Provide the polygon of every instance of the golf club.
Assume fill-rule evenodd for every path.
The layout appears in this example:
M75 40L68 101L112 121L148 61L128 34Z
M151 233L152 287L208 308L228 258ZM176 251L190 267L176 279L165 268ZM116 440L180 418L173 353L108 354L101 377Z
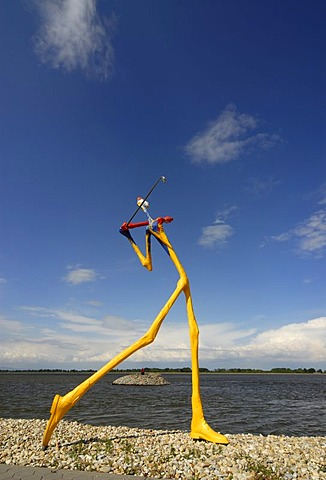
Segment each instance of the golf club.
M166 181L166 177L164 176L160 176L148 193L144 198L140 205L139 205L134 213L129 220L126 225L127 228L128 226L137 213L141 208L144 203L151 194L156 187L159 183L161 180L164 184Z

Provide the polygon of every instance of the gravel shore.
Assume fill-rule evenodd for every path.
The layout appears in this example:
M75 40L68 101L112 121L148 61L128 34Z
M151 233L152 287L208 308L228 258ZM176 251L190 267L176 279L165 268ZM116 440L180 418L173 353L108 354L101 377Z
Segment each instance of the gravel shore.
M54 433L48 449L43 452L41 444L43 434L46 424L46 420L0 419L0 463L15 465L102 472L150 477L188 480L214 480L218 479L231 480L303 479L316 480L326 479L326 437L310 437L262 436L247 434L226 434L231 443L227 446L216 445L191 439L188 432L180 431L146 430L123 427L102 426L98 427L75 422L61 421Z

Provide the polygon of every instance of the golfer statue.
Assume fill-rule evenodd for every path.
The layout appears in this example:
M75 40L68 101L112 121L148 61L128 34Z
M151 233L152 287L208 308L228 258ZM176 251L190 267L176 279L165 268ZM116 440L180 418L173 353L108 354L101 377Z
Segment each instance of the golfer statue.
M222 434L214 431L207 423L204 416L200 392L199 365L198 360L198 348L199 330L194 313L189 282L186 273L177 256L164 230L163 225L172 222L173 218L166 216L152 219L148 212L149 205L147 201L148 197L160 180L165 181L165 176L160 178L145 198L137 197L137 210L128 222L123 223L119 232L128 239L143 266L150 271L152 270L151 241L152 236L160 243L174 264L179 275L179 279L174 290L146 333L138 340L124 350L86 380L64 396L55 395L50 412L51 414L43 438L43 448L46 449L52 434L57 425L63 417L96 382L100 380L103 376L129 357L138 350L150 344L154 341L165 318L173 305L182 292L185 296L186 308L188 317L191 352L192 376L192 406L191 437L195 439L200 439L219 444L229 444L228 439ZM145 242L145 256L140 250L129 230L140 227L146 227ZM131 223L131 221L140 208L147 215L147 221L135 223Z

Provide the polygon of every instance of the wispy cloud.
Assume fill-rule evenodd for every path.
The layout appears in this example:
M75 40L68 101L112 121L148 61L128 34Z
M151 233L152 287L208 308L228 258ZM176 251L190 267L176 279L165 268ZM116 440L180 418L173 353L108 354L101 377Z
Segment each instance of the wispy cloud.
M126 336L128 337L132 337L137 329L142 333L144 333L144 328L142 322L135 322L126 320L118 316L112 315L107 315L101 318L97 318L70 310L60 309L54 309L36 306L21 306L17 309L25 311L31 316L41 318L45 320L49 319L46 323L55 326L59 326L62 331L70 331L77 332L81 334L86 333L93 338L97 336L107 336L113 338L119 335L120 339Z
M324 185L323 183L321 194L322 197L320 201L319 202L320 205L325 205L326 203L326 182Z
M84 283L93 282L98 278L98 275L95 270L91 269L82 268L78 266L72 267L73 266L68 266L68 272L63 278L64 281L69 284L74 285L79 285Z
M294 251L301 256L310 256L321 257L324 255L326 248L326 207L315 212L307 219L297 224L294 228L275 236L270 237L270 240L280 242L292 242L294 245Z
M270 176L265 178L257 177L251 177L247 179L246 184L246 190L255 196L259 197L267 195L272 192L275 187L282 182Z
M15 366L30 365L39 368L61 364L65 368L98 368L142 336L148 327L145 323L137 320L132 321L117 317L108 317L101 319L88 318L76 313L43 309L44 316L52 314L52 323L46 326L41 322L32 323L12 321L0 316L1 339L0 365ZM200 324L200 363L214 368L222 362L241 365L249 363L256 367L283 365L293 365L300 366L316 364L323 366L326 356L326 338L324 334L326 327L326 317L318 317L305 322L289 323L277 328L258 332L254 329L240 327L231 322ZM150 345L140 350L129 358L129 363L159 363L163 366L180 363L190 365L191 357L188 325L164 323L155 341ZM69 329L67 325L84 327L88 325L92 331ZM40 307L36 307L37 313L41 314ZM66 328L61 328L62 321Z
M202 228L201 236L198 241L198 244L204 247L211 248L224 246L234 233L234 228L225 222L233 211L237 210L237 206L231 206L218 213L215 220L212 225L206 226Z
M240 155L245 154L253 150L266 150L276 145L282 139L277 135L259 131L262 122L257 118L248 114L238 112L234 105L228 105L215 121L209 123L205 130L196 134L188 143L185 148L185 151L191 159L193 163L200 164L204 163L215 164L221 164L226 163L238 158Z
M240 329L231 323L200 325L200 362L227 361L251 362L252 365L276 365L281 362L300 365L311 362L324 362L326 357L326 339L324 334L326 326L326 316L300 323L291 323L275 329L266 330L258 333L253 329ZM137 359L150 361L150 359L163 362L169 360L190 361L191 357L188 336L188 330L185 326L173 331L173 326L163 330L156 342L147 348L137 352ZM178 339L175 345L170 345L173 337Z
M127 320L118 316L108 315L102 318L89 317L78 312L61 309L54 309L37 306L20 306L19 310L28 314L23 322L8 319L0 315L0 329L1 333L0 352L0 365L16 365L21 366L26 364L43 366L41 365L68 365L67 369L74 365L78 368L92 368L95 362L105 363L121 352L125 348L133 343L145 333L146 329L144 322L137 320Z
M111 40L115 27L116 22L114 16L110 19L100 17L96 9L97 0L34 0L34 4L41 18L40 30L34 39L35 51L42 62L56 69L63 69L69 72L79 69L89 76L105 80L109 78L113 71L114 51Z
M90 301L86 301L85 304L87 304L93 307L98 307L102 306L102 302L97 300L88 300Z
M23 323L19 321L7 319L6 317L0 315L0 323L1 331L6 334L11 333L19 333L25 330Z

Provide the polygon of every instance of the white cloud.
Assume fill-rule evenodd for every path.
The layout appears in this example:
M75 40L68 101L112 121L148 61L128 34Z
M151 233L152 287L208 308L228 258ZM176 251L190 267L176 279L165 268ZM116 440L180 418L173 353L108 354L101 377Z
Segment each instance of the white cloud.
M22 368L27 365L36 365L40 368L45 365L70 365L66 368L91 368L95 362L106 363L145 333L144 323L140 321L131 321L115 316L108 316L99 319L83 315L79 313L60 309L52 309L36 306L20 306L19 310L24 311L33 317L38 317L37 322L27 321L23 322L8 320L0 316L1 339L0 346L0 365L18 365Z
M295 251L300 255L309 256L322 257L326 248L326 209L320 209L312 214L309 218L297 224L295 228L276 236L272 236L271 240L282 242L294 241Z
M214 225L208 226L203 227L201 235L198 241L198 244L204 247L208 247L208 248L225 245L227 241L233 234L234 230L230 225L225 224L221 222L222 223L215 223Z
M53 309L35 306L20 306L19 309L28 312L29 315L36 317L40 317L44 319L50 319L50 325L59 325L61 330L65 330L82 333L87 333L95 337L101 335L115 337L118 335L122 337L131 333L135 332L136 326L136 322L128 321L117 316L108 315L99 319L63 309ZM142 328L142 324L138 322L138 328Z
M2 284L6 284L7 282L7 280L5 278L1 277L0 278L0 286Z
M318 211L313 214L305 221L300 224L294 229L293 233L297 237L298 241L298 247L300 252L311 254L321 255L326 247L326 208Z
M93 282L95 281L98 276L95 270L82 268L78 266L74 267L68 266L69 271L63 278L66 283L73 285L79 285L84 283Z
M218 214L216 219L213 223L213 225L203 227L202 230L201 235L198 241L198 244L204 247L211 248L224 246L233 234L234 232L234 228L227 224L226 221L233 211L237 210L237 206L232 206L227 208L226 208Z
M264 355L274 359L286 361L289 360L295 360L299 363L312 361L317 362L325 362L326 356L326 317L321 317L302 323L294 323L286 325L277 329L268 330L259 334L247 345L240 350L241 355L249 356L253 358L258 358Z
M226 163L237 158L241 155L247 153L253 149L257 150L268 149L280 142L280 138L278 135L265 133L257 131L261 122L256 118L248 114L239 113L234 105L229 105L218 117L215 121L210 123L204 131L196 134L188 143L184 149L194 163L201 164L201 163L218 164Z
M325 205L326 203L326 193L325 191L324 196L320 201L319 204L321 205Z
M50 322L45 321L33 323L13 321L0 317L1 336L0 351L0 366L34 366L40 368L47 366L54 367L60 365L65 368L99 368L141 337L150 326L150 322L133 321L113 316L97 319L62 310L52 310L40 307L22 308L32 314L35 308L38 317L43 310L44 319L51 318ZM262 366L289 365L304 366L321 365L317 368L325 368L326 348L326 316L299 323L290 323L275 329L269 329L259 332L252 328L240 327L233 323L200 324L200 343L199 356L201 365L209 365L213 368L223 361L226 366L231 362L241 365L249 363L258 368ZM183 325L164 322L155 341L150 345L140 350L129 358L130 363L147 362L154 362L162 365L179 363L190 365L191 357L188 325L185 321Z
M68 72L79 69L83 71L88 75L105 80L112 74L114 57L114 51L110 40L115 28L115 21L101 18L97 12L96 6L97 0L34 0L34 4L40 14L41 24L39 32L35 39L35 50L42 62L56 69L62 68Z
M239 361L238 366L250 362L254 367L266 364L272 367L283 362L286 365L295 364L300 366L319 362L325 369L326 347L326 317L322 317L305 322L288 324L277 329L267 330L257 334L254 329L240 329L235 325L231 323L200 325L200 346L199 355L201 364L209 363L214 365L214 361ZM135 354L135 360L140 361L173 362L186 362L190 364L191 356L189 344L189 335L187 326L177 328L164 326L155 342L145 349L141 350ZM171 338L178 339L171 345Z
M316 190L305 197L308 198L312 198L319 197L318 205L322 207L312 213L309 217L298 223L292 228L287 231L280 234L265 238L262 244L263 247L267 241L285 242L289 242L292 246L295 253L301 256L307 256L319 258L324 256L326 249L326 207L324 206L326 203L326 183L324 183Z
M326 203L326 182L324 182L315 190L310 193L305 197L308 199L312 199L310 198L316 199L316 197L319 199L318 202L319 205L325 205Z
M7 319L5 317L1 316L0 317L0 328L1 332L14 333L18 333L24 330L24 325L19 321Z

